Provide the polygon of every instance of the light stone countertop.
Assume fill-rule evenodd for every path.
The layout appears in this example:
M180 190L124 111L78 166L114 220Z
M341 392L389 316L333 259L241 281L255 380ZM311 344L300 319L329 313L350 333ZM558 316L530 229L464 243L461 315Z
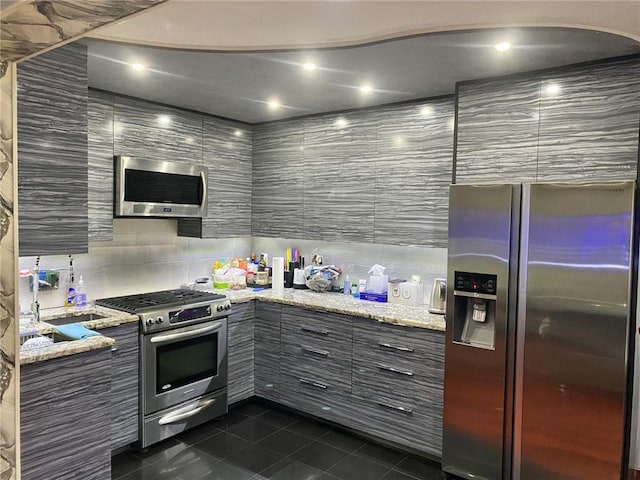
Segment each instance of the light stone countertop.
M93 330L117 326L121 324L139 321L138 316L119 311L97 306L98 307L72 308L61 307L41 310L41 322L30 326L36 330L39 335L49 335L55 331L57 326L47 323L47 320L61 318L69 316L79 316L89 314L97 314L105 317L97 319L80 322L84 327ZM115 344L115 339L103 336L95 336L78 340L59 342L44 348L24 351L20 351L20 365L29 364L103 348L108 348Z
M349 295L331 292L316 292L308 290L285 289L283 293L277 293L270 289L256 291L249 288L242 290L210 290L227 296L232 303L241 303L254 300L291 305L316 310L343 314L367 318L393 324L441 331L445 332L445 315L429 314L427 305L415 306L408 306L391 303L384 303L360 300Z

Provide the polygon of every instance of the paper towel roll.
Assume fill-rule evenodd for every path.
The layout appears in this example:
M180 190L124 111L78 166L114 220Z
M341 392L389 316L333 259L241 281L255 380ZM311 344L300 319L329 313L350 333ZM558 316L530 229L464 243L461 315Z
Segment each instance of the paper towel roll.
M284 292L284 257L273 257L272 270L272 290L275 292Z

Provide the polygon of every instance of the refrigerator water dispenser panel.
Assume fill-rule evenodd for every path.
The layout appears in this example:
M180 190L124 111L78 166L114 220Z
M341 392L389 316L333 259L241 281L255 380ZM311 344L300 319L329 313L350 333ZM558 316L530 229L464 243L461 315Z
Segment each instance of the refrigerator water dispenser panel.
M491 350L495 349L495 319L497 295L496 296L497 275L463 272L455 271L454 307L454 322L453 342L461 344Z

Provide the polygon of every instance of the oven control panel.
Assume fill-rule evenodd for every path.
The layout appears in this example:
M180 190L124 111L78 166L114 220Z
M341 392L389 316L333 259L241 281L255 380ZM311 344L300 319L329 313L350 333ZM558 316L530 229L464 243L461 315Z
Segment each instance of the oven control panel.
M147 333L165 330L182 326L190 325L229 316L231 305L228 299L212 302L207 302L163 309L142 313L140 316L143 332Z

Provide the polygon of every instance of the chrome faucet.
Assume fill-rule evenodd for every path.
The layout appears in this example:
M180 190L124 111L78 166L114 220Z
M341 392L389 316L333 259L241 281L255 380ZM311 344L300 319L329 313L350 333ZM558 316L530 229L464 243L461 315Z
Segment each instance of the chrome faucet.
M32 282L32 295L31 310L34 316L34 321L39 323L40 319L40 305L38 299L39 284L40 282L39 276L40 270L39 268L40 256L37 256L35 265L31 272Z

